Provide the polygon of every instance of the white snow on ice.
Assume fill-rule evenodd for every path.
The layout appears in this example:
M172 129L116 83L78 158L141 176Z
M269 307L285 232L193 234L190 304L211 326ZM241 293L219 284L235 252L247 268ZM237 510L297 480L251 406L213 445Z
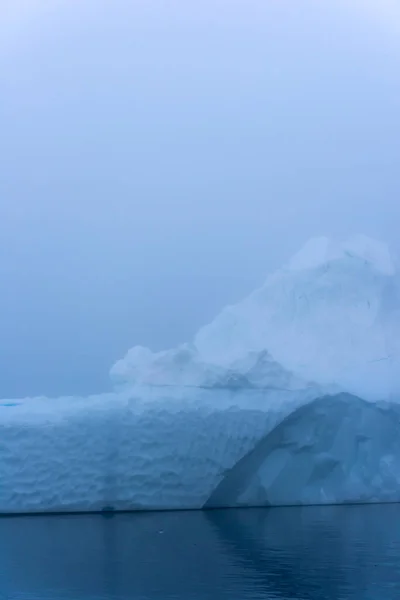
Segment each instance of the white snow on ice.
M268 277L264 285L241 302L225 308L211 323L200 330L192 342L157 354L144 347L135 347L110 370L116 386L114 393L85 398L33 399L0 402L0 473L0 512L197 508L217 506L296 504L371 501L400 501L400 363L400 307L399 280L395 265L386 246L360 235L340 244L323 237L312 240L282 269Z
M343 242L339 242L325 237L313 238L306 243L303 247L291 260L289 264L289 268L295 270L312 269L333 261L343 259L347 257L357 258L364 261L381 273L385 275L395 275L395 269L394 263L387 246L377 241L362 235L357 235Z

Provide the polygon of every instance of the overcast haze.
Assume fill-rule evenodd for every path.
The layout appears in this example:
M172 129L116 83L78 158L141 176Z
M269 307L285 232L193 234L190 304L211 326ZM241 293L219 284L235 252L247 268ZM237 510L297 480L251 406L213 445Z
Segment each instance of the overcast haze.
M342 236L358 231L387 241L400 255L400 168L400 12L391 1L205 0L200 1L110 0L3 0L0 10L0 397L106 391L110 366L132 345L143 344L159 350L187 339L225 305L245 296L311 236L323 234Z

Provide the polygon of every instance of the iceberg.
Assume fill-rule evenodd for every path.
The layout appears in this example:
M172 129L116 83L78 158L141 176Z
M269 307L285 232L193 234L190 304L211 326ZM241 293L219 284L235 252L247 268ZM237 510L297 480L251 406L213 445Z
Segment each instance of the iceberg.
M268 277L264 285L238 304L227 307L189 343L159 353L136 346L111 368L114 393L81 398L34 398L0 402L0 474L0 513L178 509L400 501L400 352L400 288L397 267L386 246L364 236L356 236L342 243L325 238L312 239L282 268Z

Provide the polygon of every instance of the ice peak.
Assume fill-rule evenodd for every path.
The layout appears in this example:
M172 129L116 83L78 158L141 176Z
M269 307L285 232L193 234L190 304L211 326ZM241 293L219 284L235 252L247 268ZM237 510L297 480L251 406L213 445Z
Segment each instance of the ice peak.
M288 264L289 270L305 270L317 268L329 262L339 260L346 258L358 258L367 263L381 273L389 276L394 274L395 270L393 260L387 245L381 242L364 235L356 235L342 242L330 239L327 237L318 237L310 239L299 252L295 254Z
M326 389L342 390L367 398L387 397L400 393L400 286L387 245L359 234L343 242L338 242L322 237L311 239L285 268L267 278L265 284L242 301L225 308L211 323L199 329L192 343L159 353L140 348L132 349L112 370L113 379L121 384L190 386L194 387L243 386L282 389L307 388L311 382ZM324 264L333 268L323 269Z

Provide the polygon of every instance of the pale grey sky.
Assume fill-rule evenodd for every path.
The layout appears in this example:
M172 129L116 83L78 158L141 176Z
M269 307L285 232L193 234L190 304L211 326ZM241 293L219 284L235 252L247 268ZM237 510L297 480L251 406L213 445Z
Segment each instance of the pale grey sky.
M400 12L392 1L296 0L134 0L9 0L0 9L0 397L42 394L83 393L107 390L109 367L134 343L160 349L188 339L223 306L247 294L311 236L323 234L342 236L359 231L387 241L400 255Z

